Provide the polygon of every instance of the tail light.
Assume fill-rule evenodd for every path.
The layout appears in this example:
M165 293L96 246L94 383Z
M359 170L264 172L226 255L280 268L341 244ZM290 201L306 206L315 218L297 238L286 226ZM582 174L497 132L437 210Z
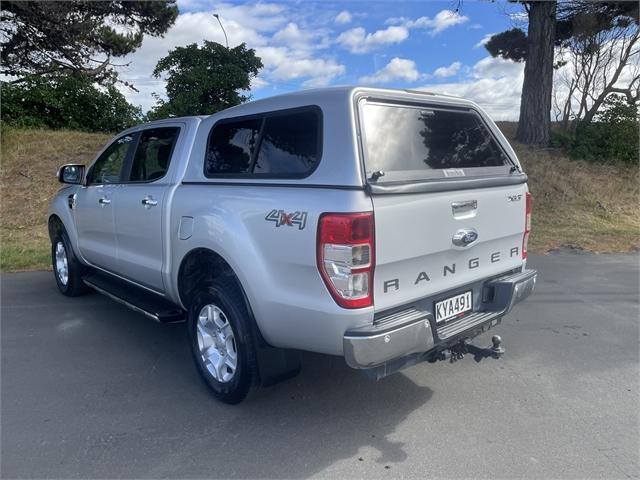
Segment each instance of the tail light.
M361 308L373 305L373 276L375 264L374 253L374 221L373 212L365 213L325 213L320 216L318 228L317 257L318 269L330 293L338 305L345 308Z
M531 229L531 221L532 205L533 199L531 193L527 192L525 199L526 206L525 215L525 229L523 238L522 253L522 258L525 259L527 258L527 250L529 237Z

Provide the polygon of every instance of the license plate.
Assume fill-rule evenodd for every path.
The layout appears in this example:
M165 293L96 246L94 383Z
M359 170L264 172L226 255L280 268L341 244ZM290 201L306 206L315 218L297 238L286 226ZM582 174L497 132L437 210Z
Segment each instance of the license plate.
M439 302L435 303L436 322L439 323L451 319L471 310L473 305L472 300L472 291L468 291Z

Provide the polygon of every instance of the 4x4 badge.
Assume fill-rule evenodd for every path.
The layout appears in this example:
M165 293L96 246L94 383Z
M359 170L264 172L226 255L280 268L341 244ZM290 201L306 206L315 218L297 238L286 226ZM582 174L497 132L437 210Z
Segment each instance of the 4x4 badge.
M291 213L287 213L283 210L279 210L273 209L266 215L265 220L267 221L274 222L276 227L279 227L283 225L290 226L297 226L300 231L305 228L308 214L306 211L296 211Z

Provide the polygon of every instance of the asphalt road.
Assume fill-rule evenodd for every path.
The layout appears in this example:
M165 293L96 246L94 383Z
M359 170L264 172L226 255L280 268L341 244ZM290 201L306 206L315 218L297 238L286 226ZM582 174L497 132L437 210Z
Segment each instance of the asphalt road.
M190 359L183 325L158 325L97 294L70 300L58 294L51 273L2 274L1 364L1 477L322 477L625 478L639 475L639 255L556 254L529 260L542 274L536 292L494 331L504 336L507 353L503 359L475 362L470 356L457 363L422 364L378 382L368 380L336 358L305 353L302 373L297 378L261 391L238 407L217 404L199 379ZM479 343L489 344L488 334Z

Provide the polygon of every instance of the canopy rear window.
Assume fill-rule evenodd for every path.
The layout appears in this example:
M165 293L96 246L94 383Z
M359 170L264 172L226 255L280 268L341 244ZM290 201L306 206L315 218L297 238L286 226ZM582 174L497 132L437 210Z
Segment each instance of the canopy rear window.
M494 175L508 174L512 163L478 114L469 109L452 109L366 101L361 104L361 120L363 132L367 178L378 178L378 182L430 179L463 176Z

